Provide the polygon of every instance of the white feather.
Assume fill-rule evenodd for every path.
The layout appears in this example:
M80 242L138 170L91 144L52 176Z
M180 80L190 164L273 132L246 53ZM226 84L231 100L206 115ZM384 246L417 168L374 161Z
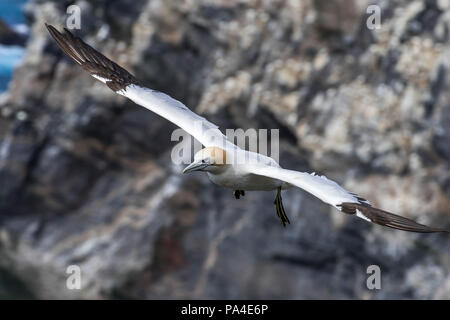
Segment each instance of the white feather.
M254 174L264 176L283 181L300 188L312 194L324 202L333 206L340 210L339 204L340 205L345 202L355 203L359 203L357 197L337 184L337 183L323 176L319 176L312 174L285 169L280 167L259 165L260 166L246 166L246 170Z
M109 81L109 79L104 78L94 74L92 76L96 79L106 84L107 81Z
M356 216L370 222L372 222L371 220L364 215L362 213L359 209L356 209Z
M193 112L180 102L163 93L146 88L131 84L124 89L116 92L127 97L136 103L148 109L165 118L180 127L199 141L205 146L215 146L227 149L234 149L239 148L227 140L218 127L204 118L198 115Z

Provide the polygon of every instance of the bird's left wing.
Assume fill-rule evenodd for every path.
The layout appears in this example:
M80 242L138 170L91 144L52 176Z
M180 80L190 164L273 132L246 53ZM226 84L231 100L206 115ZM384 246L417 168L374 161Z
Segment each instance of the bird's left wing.
M136 103L150 110L172 122L190 134L206 147L213 146L229 149L236 149L238 147L226 139L217 126L193 112L182 103L161 92L156 91L145 87L139 84L135 77L126 70L104 56L66 29L64 33L59 32L57 29L50 25L46 24L47 29L58 45L68 56L96 79L104 83L113 91L130 99Z
M346 190L335 182L323 176L290 170L284 169L280 167L263 165L250 165L245 169L250 173L284 181L292 185L300 188L312 194L324 202L331 205L341 211L348 214L353 214L367 221L377 224L397 229L408 231L425 233L438 232L450 232L449 230L438 228L432 228L401 216L390 213L374 207L366 200L353 193Z

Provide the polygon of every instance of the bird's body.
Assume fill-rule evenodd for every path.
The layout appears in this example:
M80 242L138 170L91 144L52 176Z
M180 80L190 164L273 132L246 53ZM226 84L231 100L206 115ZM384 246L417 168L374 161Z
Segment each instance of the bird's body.
M287 185L284 181L264 176L254 174L249 170L249 166L263 166L268 165L276 167L280 167L276 161L268 157L257 153L235 148L228 148L208 147L203 149L194 157L194 161L203 158L213 158L218 165L207 170L207 174L210 180L217 185L235 190L256 191L268 191L277 189L279 187L283 187Z
M223 172L215 174L213 173L207 173L210 180L217 185L235 190L256 191L267 191L274 190L279 187L283 185L283 182L281 181L252 174L244 172L233 166L229 165L227 169Z
M209 172L207 173L210 180L217 185L235 190L256 191L265 191L276 190L279 186L283 189L287 189L287 184L283 181L250 173L248 171L245 165L233 165L229 164L224 166L222 171L215 173Z
M193 112L180 102L163 93L144 87L127 71L85 43L79 38L72 35L68 30L63 34L50 25L46 25L51 35L62 50L95 78L105 84L113 91L158 114L182 128L203 144L205 148L196 153L193 162L184 169L183 173L195 171L205 171L212 182L222 187L234 189L236 198L245 195L244 191L263 191L278 190L275 200L276 212L283 225L290 223L284 211L281 195L281 190L293 187L298 187L312 194L324 202L347 214L354 215L365 220L381 225L401 230L428 233L433 232L450 232L446 229L429 227L406 218L373 207L368 201L352 192L347 191L335 182L322 176L282 168L275 160L260 154L243 150L226 139L217 126Z

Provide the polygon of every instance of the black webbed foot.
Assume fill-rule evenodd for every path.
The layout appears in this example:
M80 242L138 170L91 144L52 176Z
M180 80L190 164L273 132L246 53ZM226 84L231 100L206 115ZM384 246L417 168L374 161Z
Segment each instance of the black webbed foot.
M236 199L240 199L241 194L243 196L245 196L245 191L243 190L234 190L233 194Z
M277 191L277 195L275 199L274 203L276 206L276 212L284 228L286 225L286 223L290 224L290 222L285 212L284 207L282 202L281 191L281 187L278 187Z

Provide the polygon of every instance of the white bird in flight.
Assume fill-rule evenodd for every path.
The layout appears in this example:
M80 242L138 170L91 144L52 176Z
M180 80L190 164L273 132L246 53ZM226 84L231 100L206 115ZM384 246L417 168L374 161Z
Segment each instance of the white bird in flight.
M214 183L220 186L233 189L236 200L245 195L245 191L272 190L277 190L275 201L276 211L283 226L290 222L286 214L282 203L281 190L293 187L298 187L312 194L324 202L347 214L353 215L373 223L401 230L426 233L439 232L450 232L448 229L430 227L398 215L371 206L370 202L352 192L346 190L333 181L328 179L324 176L284 169L273 159L258 153L246 151L227 140L218 127L190 110L185 105L165 94L142 86L130 73L97 51L66 29L63 34L50 25L46 24L47 29L58 45L66 54L98 80L104 83L115 92L154 112L180 127L199 141L205 148L196 153L193 162L184 169L183 173L198 171L207 172L209 179ZM236 159L245 159L245 161L236 161Z

